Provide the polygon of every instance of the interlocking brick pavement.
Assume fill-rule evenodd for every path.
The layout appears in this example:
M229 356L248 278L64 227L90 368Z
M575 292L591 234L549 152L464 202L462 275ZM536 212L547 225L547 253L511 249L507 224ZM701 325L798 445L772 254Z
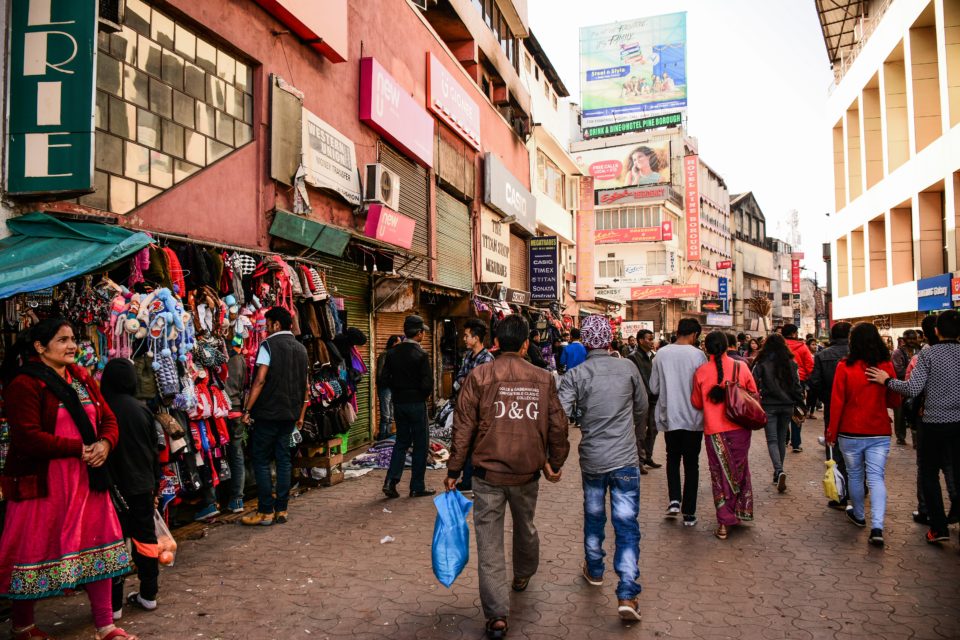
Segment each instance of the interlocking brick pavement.
M643 622L624 626L615 616L612 529L607 533L608 567L604 587L588 587L579 575L582 558L582 500L575 446L560 485L542 482L537 519L542 541L540 570L524 594L513 594L509 637L533 640L630 638L751 639L915 639L960 638L960 562L956 526L950 542L937 549L922 542L923 528L913 523L915 469L913 448L894 445L886 473L889 493L884 550L868 546L866 530L856 528L839 512L826 509L821 484L823 465L815 437L823 425L818 420L805 427L806 451L787 455L788 491L781 496L769 482L772 472L762 432L754 434L751 452L757 521L733 532L725 543L713 537L714 520L705 453L701 458L700 524L691 530L661 516L666 504L665 468L641 478L641 598ZM466 639L483 638L475 555L449 591L437 583L431 572L430 550L435 511L429 499L382 500L382 470L329 489L310 491L291 503L289 524L267 528L247 528L232 524L210 527L202 539L182 543L175 567L162 570L160 608L153 614L126 609L122 626L146 639L321 638ZM82 594L40 603L37 622L61 639L92 638L86 597ZM439 489L444 473L429 471L428 482ZM396 542L380 545L384 535L392 535ZM665 458L660 437L656 458Z

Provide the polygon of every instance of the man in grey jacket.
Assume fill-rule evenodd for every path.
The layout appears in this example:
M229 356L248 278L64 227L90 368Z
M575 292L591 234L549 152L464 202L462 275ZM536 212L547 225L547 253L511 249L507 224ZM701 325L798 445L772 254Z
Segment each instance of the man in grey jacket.
M692 406L691 398L694 373L707 359L703 352L695 346L701 332L701 327L697 319L685 318L678 323L677 341L658 350L653 366L650 382L650 392L658 395L655 418L658 430L664 432L667 454L667 473L669 500L666 516L672 518L682 513L684 526L695 526L697 522L696 512L699 477L699 460L703 439L703 413ZM681 461L684 469L684 480L681 486L680 469Z
M584 497L584 546L586 559L582 574L589 585L603 585L604 561L603 541L606 521L606 496L609 489L616 548L614 566L620 580L616 590L619 617L625 620L641 620L637 597L641 590L639 582L639 460L634 425L645 422L648 400L645 386L636 367L624 359L611 357L612 331L607 317L594 314L585 319L581 327L581 340L588 351L586 360L563 376L559 392L561 404L569 417L576 407L579 412L582 435L579 449Z

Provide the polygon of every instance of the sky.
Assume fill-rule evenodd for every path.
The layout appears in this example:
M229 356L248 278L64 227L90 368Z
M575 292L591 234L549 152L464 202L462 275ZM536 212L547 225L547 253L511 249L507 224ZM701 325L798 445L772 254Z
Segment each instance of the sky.
M805 253L804 266L817 273L821 284L826 281L821 244L827 240L827 213L833 210L832 128L824 110L833 79L813 0L660 0L652 2L617 0L529 0L529 24L575 101L579 103L579 27L681 11L687 11L688 134L697 137L700 157L726 180L731 194L752 190L766 218L768 235L786 237L782 226L792 209L799 211L800 250Z

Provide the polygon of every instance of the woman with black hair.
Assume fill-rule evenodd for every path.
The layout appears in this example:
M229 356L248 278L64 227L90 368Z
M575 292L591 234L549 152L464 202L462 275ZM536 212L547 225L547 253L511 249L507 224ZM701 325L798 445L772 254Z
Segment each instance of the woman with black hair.
M130 559L110 494L112 483L105 462L118 443L118 424L95 383L85 369L74 364L78 346L71 324L63 318L43 320L31 328L28 335L9 352L3 366L4 378L5 405L10 425L11 443L2 481L4 496L9 500L0 547L0 594L12 599L13 639L28 640L49 637L34 624L34 602L83 586L89 597L98 640L134 638L114 625L111 601L111 579L129 572Z
M737 384L750 393L757 393L757 386L747 366L734 360L727 355L728 340L724 332L714 331L707 336L705 343L709 361L698 368L694 376L691 402L696 409L703 411L704 421L704 433L718 523L715 536L723 541L728 537L728 527L753 520L753 495L748 460L751 432L733 422L726 416L725 405L727 384Z
M899 394L869 380L867 374L868 368L878 368L891 377L895 377L889 350L875 325L866 322L855 325L850 334L848 356L838 365L833 383L830 408L831 415L825 442L832 447L838 442L847 468L848 484L852 508L847 510L847 516L857 526L866 527L864 477L870 490L871 506L871 521L870 544L884 546L883 527L886 503L884 472L890 448L891 424L888 408L897 408L901 402Z
M757 356L753 370L753 375L761 396L761 403L767 415L766 437L769 455L774 468L773 481L780 493L786 491L786 475L783 471L783 466L789 429L795 406L804 404L803 395L798 373L798 366L791 351L780 334L772 334Z

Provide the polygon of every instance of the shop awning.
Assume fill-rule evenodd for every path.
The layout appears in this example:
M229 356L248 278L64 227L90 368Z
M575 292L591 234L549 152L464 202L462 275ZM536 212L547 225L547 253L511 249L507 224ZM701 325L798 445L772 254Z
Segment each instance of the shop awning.
M332 226L317 222L301 216L277 209L269 231L270 235L299 244L313 250L337 257L341 257L351 237L349 232Z
M152 239L146 234L100 223L65 221L40 212L32 212L7 221L11 236L0 241L0 298L6 298L19 293L34 291L54 286L71 278L101 269L137 252L151 243Z

